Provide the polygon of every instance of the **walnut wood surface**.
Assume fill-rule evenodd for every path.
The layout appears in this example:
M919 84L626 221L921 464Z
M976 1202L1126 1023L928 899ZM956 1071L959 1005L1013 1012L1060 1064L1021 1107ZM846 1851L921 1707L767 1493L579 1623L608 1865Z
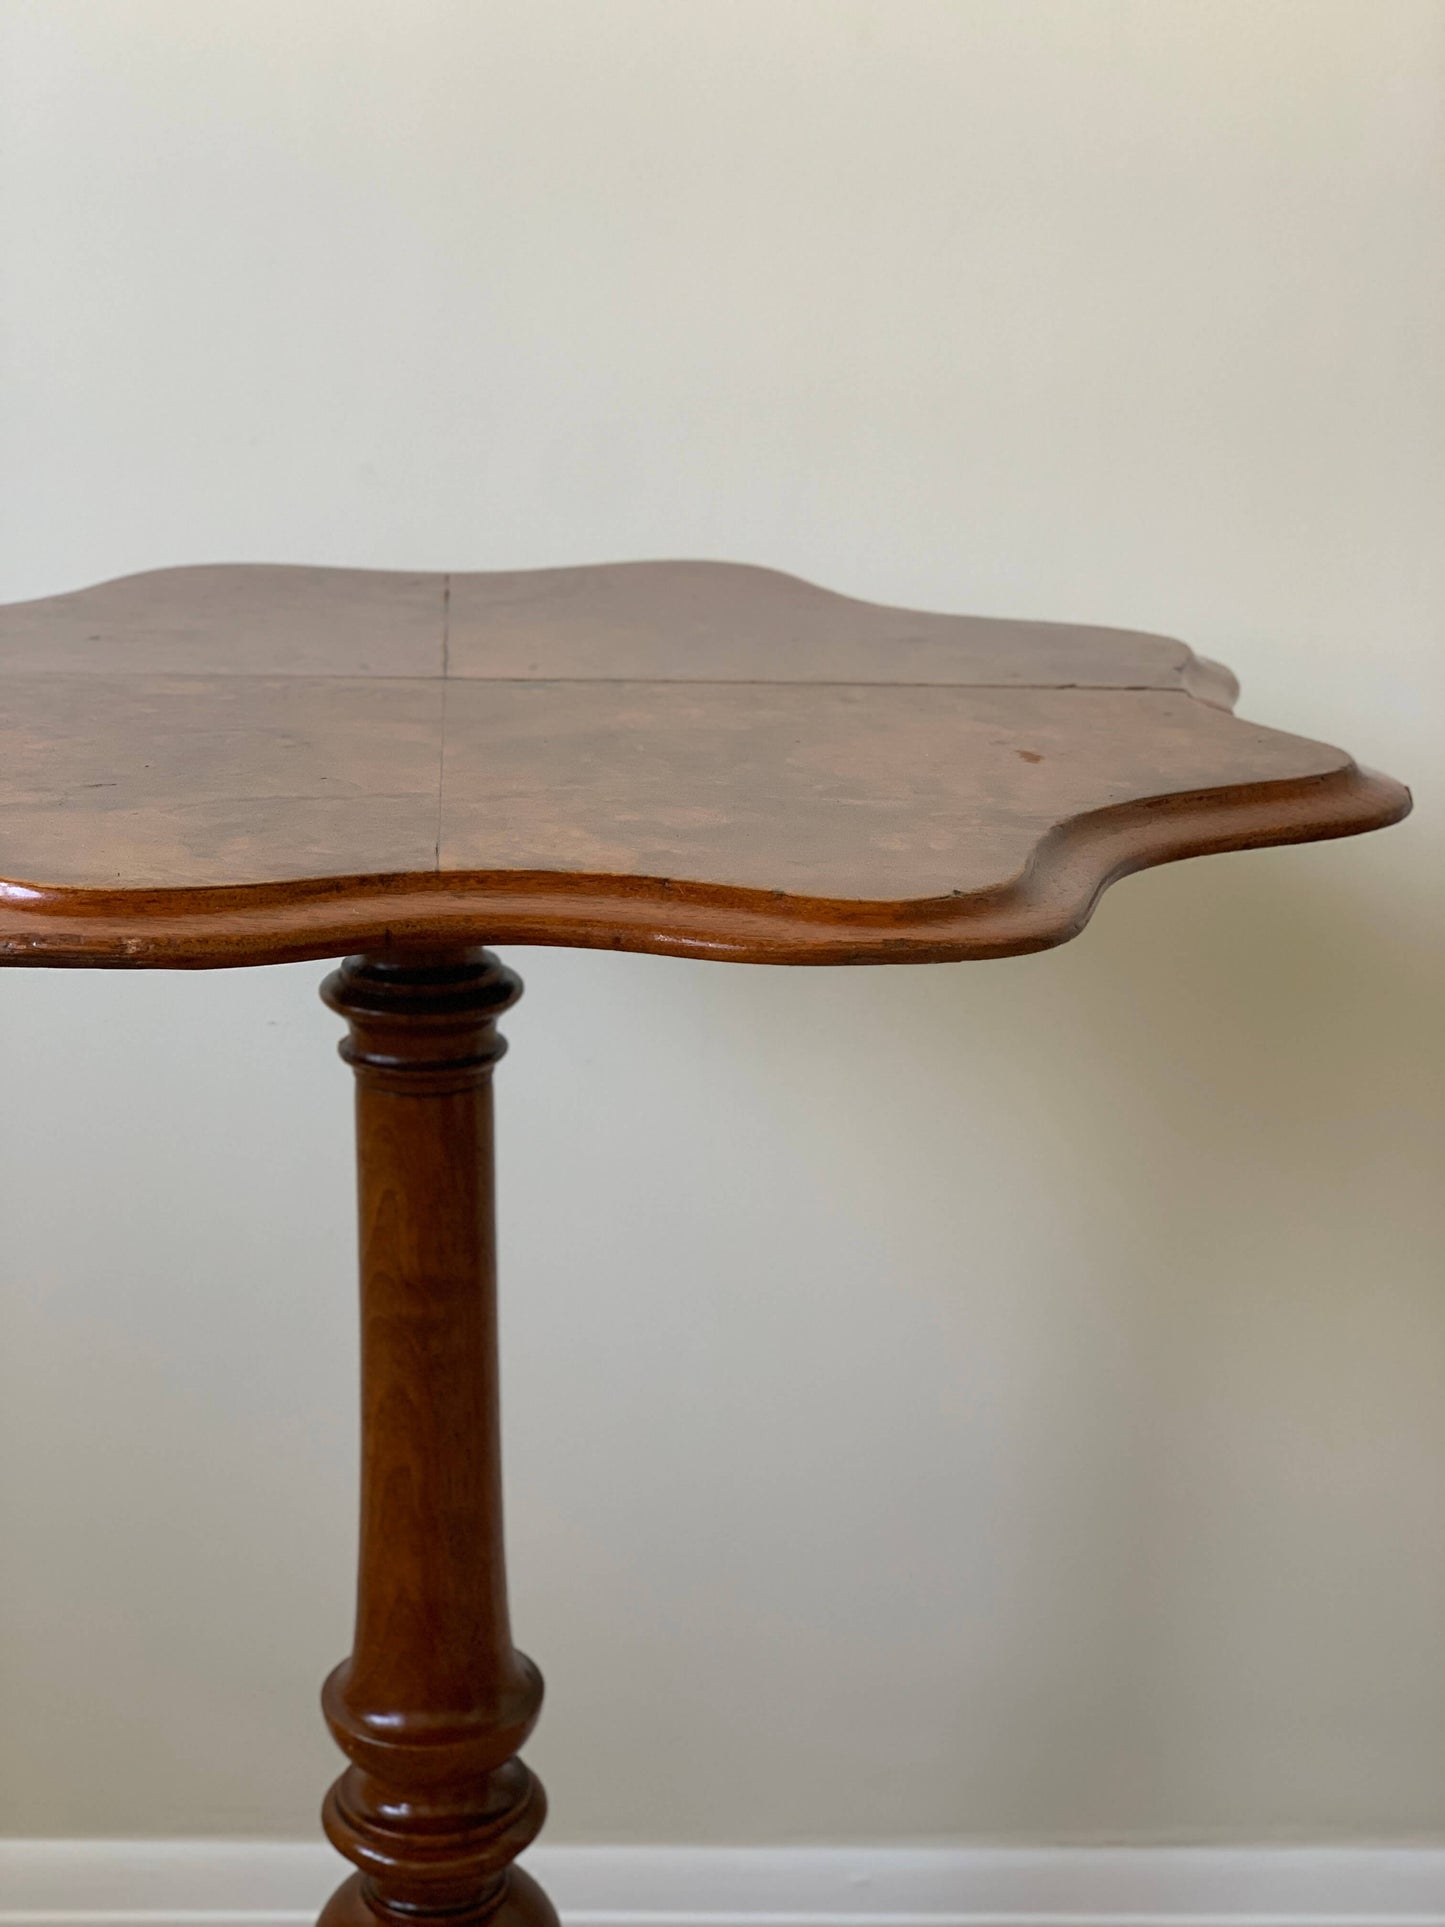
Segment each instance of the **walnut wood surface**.
M352 1656L328 1679L322 1699L331 1730L351 1763L326 1800L326 1833L359 1870L322 1914L322 1927L445 1920L452 1927L558 1927L542 1891L510 1865L540 1829L546 1808L540 1784L516 1755L539 1714L543 1685L534 1665L512 1647L503 1559L493 1188L492 1067L505 1049L494 1022L520 993L520 981L484 950L397 964L354 957L327 980L322 995L350 1024L341 1052L356 1073L362 1329L362 1494L357 1616Z
M1334 749L1234 719L1232 678L1173 640L1126 632L929 615L862 604L768 571L713 564L641 564L505 575L432 576L244 566L166 571L0 610L0 963L203 967L359 952L327 980L324 995L350 1026L343 1053L356 1072L362 1304L362 1508L355 1644L323 1691L326 1718L349 1763L324 1807L327 1834L358 1870L326 1907L320 1927L558 1927L550 1902L513 1862L543 1824L543 1790L517 1755L541 1710L541 1676L512 1646L502 1550L490 1072L503 1047L494 1026L521 986L476 940L604 946L774 962L926 961L1035 950L1075 934L1112 878L1177 856L1370 830L1404 814L1408 794Z
M1175 641L1135 632L926 614L862 603L767 570L715 563L660 563L488 575L434 575L237 565L156 572L0 611L0 962L205 966L487 940L615 947L759 961L924 961L1035 950L1077 933L1106 883L1130 870L1189 854L1354 833L1396 820L1409 806L1398 784L1360 771L1344 752L1233 718L1233 678Z

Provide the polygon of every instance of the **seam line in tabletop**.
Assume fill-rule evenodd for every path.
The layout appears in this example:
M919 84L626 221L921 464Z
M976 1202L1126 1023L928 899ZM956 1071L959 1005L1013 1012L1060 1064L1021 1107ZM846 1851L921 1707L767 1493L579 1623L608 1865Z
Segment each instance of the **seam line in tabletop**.
M1073 682L980 682L883 680L857 676L832 678L694 677L673 675L599 676L541 675L523 676L461 676L454 680L471 683L544 684L579 686L625 686L715 688L918 689L922 690L1065 691L1191 695L1188 689L1171 685Z
M984 682L888 680L856 676L825 678L746 678L649 675L598 677L559 675L501 676L451 675L447 668L437 677L350 671L298 672L264 669L225 671L174 668L139 670L19 669L8 673L0 660L0 682L81 682L91 677L104 682L160 682L377 683L481 683L526 686L542 684L575 686L729 688L888 689L1127 693L1194 696L1192 691L1179 685L1137 683L994 681Z

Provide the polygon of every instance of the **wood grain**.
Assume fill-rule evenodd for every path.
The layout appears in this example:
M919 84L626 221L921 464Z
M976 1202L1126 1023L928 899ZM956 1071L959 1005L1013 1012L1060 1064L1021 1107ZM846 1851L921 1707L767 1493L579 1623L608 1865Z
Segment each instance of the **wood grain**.
M1073 683L1103 687L1189 688L1230 698L1229 672L1202 661L1178 640L1116 629L945 615L887 607L843 596L777 571L727 562L632 563L491 574L422 574L278 565L214 565L154 571L39 600L0 606L0 665L10 671L500 678L975 683Z
M0 963L200 968L355 953L323 990L349 1027L343 1054L356 1072L362 1317L362 1506L356 1637L322 1694L327 1720L349 1763L324 1807L328 1836L358 1869L326 1907L320 1927L558 1927L550 1902L514 1862L543 1824L543 1791L518 1755L541 1709L541 1677L512 1645L502 1547L490 1072L503 1047L494 1026L521 986L477 941L600 946L758 962L922 962L1033 951L1077 933L1106 884L1134 869L1192 854L1356 833L1398 819L1409 795L1332 748L1233 718L1233 678L1166 637L885 610L768 571L713 564L643 564L498 576L436 576L243 566L163 571L0 611Z
M485 951L465 951L404 965L355 957L327 979L322 995L349 1023L341 1053L356 1074L362 1342L362 1501L356 1625L352 1654L328 1679L322 1699L330 1729L350 1762L323 1809L328 1837L359 1869L322 1914L322 1927L371 1927L426 1919L466 1927L557 1927L557 1916L537 1886L511 1864L541 1828L546 1808L540 1784L516 1755L539 1715L543 1684L534 1664L512 1646L503 1551L496 1294L492 1072L505 1047L494 1026L522 989L518 979Z
M534 572L453 575L449 580L449 666L456 677L755 682L1056 685L1200 690L1227 702L1235 691L1227 671L1203 662L1180 640L1116 629L950 615L888 607L850 598L774 570L722 562L625 563Z
M0 680L0 875L80 891L147 888L192 891L230 882L262 883L363 871L394 872L435 867L443 683L344 679L35 676L26 674Z
M446 576L276 565L204 565L146 572L58 596L0 606L0 673L246 675L442 677L444 667Z
M0 962L208 966L477 939L617 947L762 961L934 961L1038 948L1074 935L1108 882L1132 869L1193 853L1355 833L1396 820L1409 796L1336 749L1234 719L1226 706L1233 682L1163 637L882 610L761 569L685 563L452 577L243 566L162 572L0 611Z

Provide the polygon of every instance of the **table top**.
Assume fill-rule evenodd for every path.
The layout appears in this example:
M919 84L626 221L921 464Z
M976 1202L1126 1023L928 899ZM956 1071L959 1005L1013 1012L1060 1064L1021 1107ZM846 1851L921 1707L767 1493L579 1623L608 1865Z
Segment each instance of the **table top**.
M766 568L669 561L495 574L421 574L254 565L171 568L0 610L0 962L108 966L218 966L474 941L576 945L771 962L930 961L1026 953L1076 935L1106 884L1129 871L1187 855L1351 834L1398 820L1409 794L1336 749L1235 719L1233 677L1174 639L1123 630L921 613L853 600Z

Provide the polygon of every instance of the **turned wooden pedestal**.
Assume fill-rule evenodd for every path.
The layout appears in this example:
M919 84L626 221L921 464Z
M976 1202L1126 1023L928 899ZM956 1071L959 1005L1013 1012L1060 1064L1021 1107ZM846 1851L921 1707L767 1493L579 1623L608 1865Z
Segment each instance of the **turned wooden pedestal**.
M542 1704L541 1676L511 1642L503 1556L493 1211L491 1072L504 1047L495 1026L521 986L479 941L591 946L754 963L919 963L1018 955L1076 936L1108 883L1176 857L1371 831L1406 813L1408 793L1336 749L1237 720L1233 677L1173 639L1134 632L938 615L856 602L766 569L675 562L497 575L430 575L254 566L167 570L0 610L0 964L197 969L352 955L325 983L357 1081L363 1426L360 1568L354 1650L324 1687L325 1716L349 1764L325 1803L326 1832L357 1870L322 1914L323 1927L556 1927L551 1903L514 1862L543 1824L543 1790L518 1756Z
M545 1927L557 1919L540 1888L510 1863L541 1829L546 1807L541 1785L517 1756L541 1709L542 1677L511 1642L503 1549L493 1200L492 1069L505 1047L495 1020L520 994L520 981L484 949L407 960L352 958L326 981L322 995L351 1027L341 1051L356 1073L362 1318L362 1506L357 1618L353 1654L327 1681L322 1700L330 1728L350 1762L323 1810L328 1837L360 1869L322 1916L327 1927L441 1916L459 1926Z

